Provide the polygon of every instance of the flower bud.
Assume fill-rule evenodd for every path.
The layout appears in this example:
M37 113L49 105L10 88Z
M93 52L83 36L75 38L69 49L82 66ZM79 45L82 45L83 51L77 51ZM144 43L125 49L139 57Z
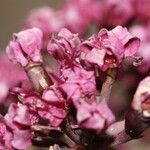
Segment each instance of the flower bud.
M32 28L32 29L25 30L18 33L16 33L13 35L13 39L9 44L6 49L7 54L10 59L11 60L15 63L19 63L20 64L24 67L28 64L29 61L38 62L42 62L41 54L40 53L42 45L42 41L43 35L40 29L36 28Z

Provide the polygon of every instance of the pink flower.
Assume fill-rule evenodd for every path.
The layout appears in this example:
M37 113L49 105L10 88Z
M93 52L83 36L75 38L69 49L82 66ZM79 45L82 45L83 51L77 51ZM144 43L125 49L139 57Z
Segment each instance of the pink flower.
M60 106L60 105L64 106L65 101L61 93L58 89L58 88L54 86L50 86L47 90L44 91L42 96L43 100L52 105L56 106Z
M12 129L12 126L7 124L7 119L6 121L4 117L0 115L0 150L5 150L3 149L9 150L20 149L24 150L31 146L32 131L29 129L23 130L16 128Z
M137 111L144 114L146 118L147 117L150 117L150 114L148 113L150 108L150 76L147 77L140 82L137 89L135 94L133 98L132 104L132 108Z
M118 26L112 30L108 31L105 29L100 30L100 32L96 35L93 36L86 41L82 43L81 48L82 53L81 54L81 59L85 61L86 65L89 66L95 65L99 67L101 69L105 71L108 68L119 67L119 66L124 58L128 56L134 56L135 52L136 53L139 46L140 40L137 38L131 35L127 30L127 29L120 26Z
M8 112L5 116L5 119L8 125L11 126L12 129L16 129L19 127L15 125L17 124L16 123L20 125L21 126L29 126L29 127L37 122L38 120L37 116L32 112L30 111L26 105L18 104L19 105L12 103L9 108Z
M48 93L51 91L45 91L43 95L43 98L45 98L45 100L43 100L37 96L33 95L34 96L27 96L24 100L24 104L28 106L29 110L33 111L35 113L41 118L45 120L47 120L49 121L51 126L56 127L58 127L62 122L66 116L67 114L66 109L64 104L65 103L58 99L56 99L58 100L54 102L53 100L56 100L51 98L57 98L53 96L57 96L55 95L52 96L54 97L49 97L49 94L55 94L53 93Z
M67 95L68 99L75 101L79 99L83 96L91 96L95 93L96 87L95 79L93 71L87 71L85 70L81 67L73 67L75 68L62 69L61 75L61 79L65 80L63 84L60 84L60 86Z
M79 34L74 34L65 28L64 28L58 33L58 37L56 38L53 37L50 41L48 45L47 49L50 55L54 56L57 60L64 61L69 61L70 64L75 58L76 57L80 54L77 53L79 53L78 48L80 45L81 41L78 35Z
M41 29L43 33L44 45L43 45L44 47L42 48L45 48L47 43L50 38L51 34L54 32L58 32L64 25L64 23L63 14L62 14L58 11L56 11L52 9L49 7L41 7L43 8L36 9L31 11L28 16L25 22L24 27L25 29L35 27L37 27Z
M113 114L105 102L102 102L98 104L96 103L89 104L85 102L80 100L75 102L75 106L77 110L77 120L80 126L88 129L92 129L98 131L96 132L101 132L103 129L107 127L115 121L115 118Z
M13 150L13 148L11 144L12 137L12 133L11 133L6 125L5 121L3 117L3 116L0 115L0 150L2 150L6 149L11 150L9 149Z
M105 3L104 8L105 6L105 14L106 22L109 26L114 27L118 25L124 25L126 24L131 20L134 15L134 9L132 5L132 1L130 0L107 0L103 3Z
M13 39L9 44L6 49L7 54L10 59L11 60L16 63L20 63L22 66L26 66L28 64L29 60L36 62L41 62L42 60L40 52L41 50L42 44L42 40L43 36L41 30L37 28L33 28L31 29L30 29L14 34Z

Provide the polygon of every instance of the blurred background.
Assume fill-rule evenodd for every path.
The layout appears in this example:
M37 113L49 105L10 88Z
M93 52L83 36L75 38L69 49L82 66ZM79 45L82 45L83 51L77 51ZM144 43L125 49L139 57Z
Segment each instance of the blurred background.
M64 1L65 0L27 0L23 1L17 0L4 0L0 1L0 50L6 49L5 48L12 35L12 33L17 32L21 29L21 25L22 25L30 10L31 11L33 9L40 8L38 7L46 6L48 5L54 7L52 8L56 8L60 6Z

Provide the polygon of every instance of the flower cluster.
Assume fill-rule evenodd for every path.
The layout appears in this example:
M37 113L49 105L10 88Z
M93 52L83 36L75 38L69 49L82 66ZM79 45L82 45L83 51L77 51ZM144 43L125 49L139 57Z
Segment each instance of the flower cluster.
M95 132L96 134L100 134L106 131L115 121L115 116L109 107L107 102L110 98L102 99L101 96L105 96L105 92L100 92L97 86L97 82L96 78L101 76L101 72L106 73L114 69L120 68L124 59L129 56L133 58L138 50L140 40L129 33L127 29L119 26L109 31L105 29L101 29L98 34L94 35L87 40L80 39L79 35L72 32L65 28L61 29L57 36L52 36L47 46L48 55L52 56L57 60L58 64L57 68L55 72L46 72L43 64L41 49L44 42L43 39L43 32L38 28L34 28L25 30L18 33L14 34L12 40L7 47L6 51L10 60L21 65L25 70L32 84L35 89L30 88L27 86L26 88L18 87L12 89L10 94L16 98L17 103L12 103L9 108L8 113L3 117L1 116L2 123L0 126L2 132L0 132L2 140L1 145L7 149L25 149L32 144L31 142L36 136L33 126L40 124L42 120L48 126L56 128L64 128L65 120L72 117L74 121L70 121L71 126L75 126L80 129L84 129ZM10 142L9 147L7 146L8 141ZM97 68L99 72L97 75ZM25 135L21 137L23 133Z
M48 6L37 9L30 12L23 25L23 30L13 34L12 39L6 47L6 53L8 57L13 63L9 62L4 53L0 57L0 141L0 150L24 150L28 148L32 145L40 147L49 147L50 150L60 150L61 148L75 150L79 149L92 150L106 149L126 142L135 138L140 138L142 133L150 126L150 78L149 74L150 68L150 13L149 9L150 5L150 0L69 0L60 7L55 9ZM131 99L133 99L130 106L129 105ZM121 121L120 118L126 118Z

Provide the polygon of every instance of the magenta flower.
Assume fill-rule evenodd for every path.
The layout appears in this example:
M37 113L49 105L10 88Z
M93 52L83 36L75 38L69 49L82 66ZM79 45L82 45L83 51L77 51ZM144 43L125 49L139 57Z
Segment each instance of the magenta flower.
M75 101L79 99L83 96L92 96L95 92L96 89L94 73L93 71L87 71L85 70L81 67L75 67L73 68L67 69L63 69L61 73L61 79L65 80L64 81L64 83L60 85L60 86L67 95L68 99Z
M38 120L37 116L32 112L30 111L26 105L18 104L19 105L12 103L9 108L8 112L5 116L6 123L13 129L18 129L18 125L17 127L16 123L21 126L29 126L29 127L37 122Z
M42 60L40 52L41 50L42 44L42 40L43 36L41 30L37 28L34 28L30 29L14 34L13 39L9 44L6 49L8 56L13 62L21 64L22 66L26 66L30 60L34 62L41 62Z
M13 148L11 144L12 137L12 133L11 133L6 125L5 121L3 117L3 116L0 115L0 149L2 150L6 149L11 150L13 150Z
M77 109L77 120L80 126L88 129L92 129L97 131L98 132L102 131L103 129L107 127L115 121L115 118L113 114L105 102L102 102L98 104L96 103L89 104L81 100L75 102L75 105Z
M63 28L58 34L58 38L54 38L54 36L50 41L47 48L49 54L53 56L58 60L63 61L70 61L68 60L72 61L72 59L73 59L79 55L79 51L78 47L80 46L81 41L78 35L79 34L74 34L70 32L70 31L65 28Z
M57 101L54 102L55 99L52 98L56 98L56 95L53 94L55 93L50 93L50 91L49 90L44 92L43 97L45 100L43 99L43 100L37 96L33 95L34 96L27 96L24 100L24 104L28 106L29 109L32 113L32 111L40 117L38 118L41 118L49 121L51 126L57 127L61 124L63 120L66 116L67 113L66 110L64 103L59 99L58 98L60 97L57 97ZM54 97L49 97L49 94L53 95Z
M100 30L100 32L96 35L93 36L86 41L82 43L81 48L82 52L81 57L82 60L84 60L88 67L89 66L95 65L99 67L100 69L105 70L108 68L119 67L123 59L128 56L134 56L135 52L136 53L140 43L140 40L137 38L131 35L127 30L127 29L120 26L118 26L112 30L108 31L105 29Z
M150 107L150 100L149 102L150 98L150 78L149 76L147 77L140 82L137 89L135 94L133 98L132 104L132 108L137 111L141 113L142 112L145 116L146 117L150 117L149 111Z
M52 105L58 106L63 105L64 105L65 100L64 99L61 93L56 86L51 86L46 90L44 91L42 96L43 100Z
M1 116L0 117L0 123L1 121L0 126L0 149L3 150L5 149L8 150L20 149L24 150L30 146L31 146L32 131L29 129L22 130L16 127L16 128L13 127L7 122L8 120Z

